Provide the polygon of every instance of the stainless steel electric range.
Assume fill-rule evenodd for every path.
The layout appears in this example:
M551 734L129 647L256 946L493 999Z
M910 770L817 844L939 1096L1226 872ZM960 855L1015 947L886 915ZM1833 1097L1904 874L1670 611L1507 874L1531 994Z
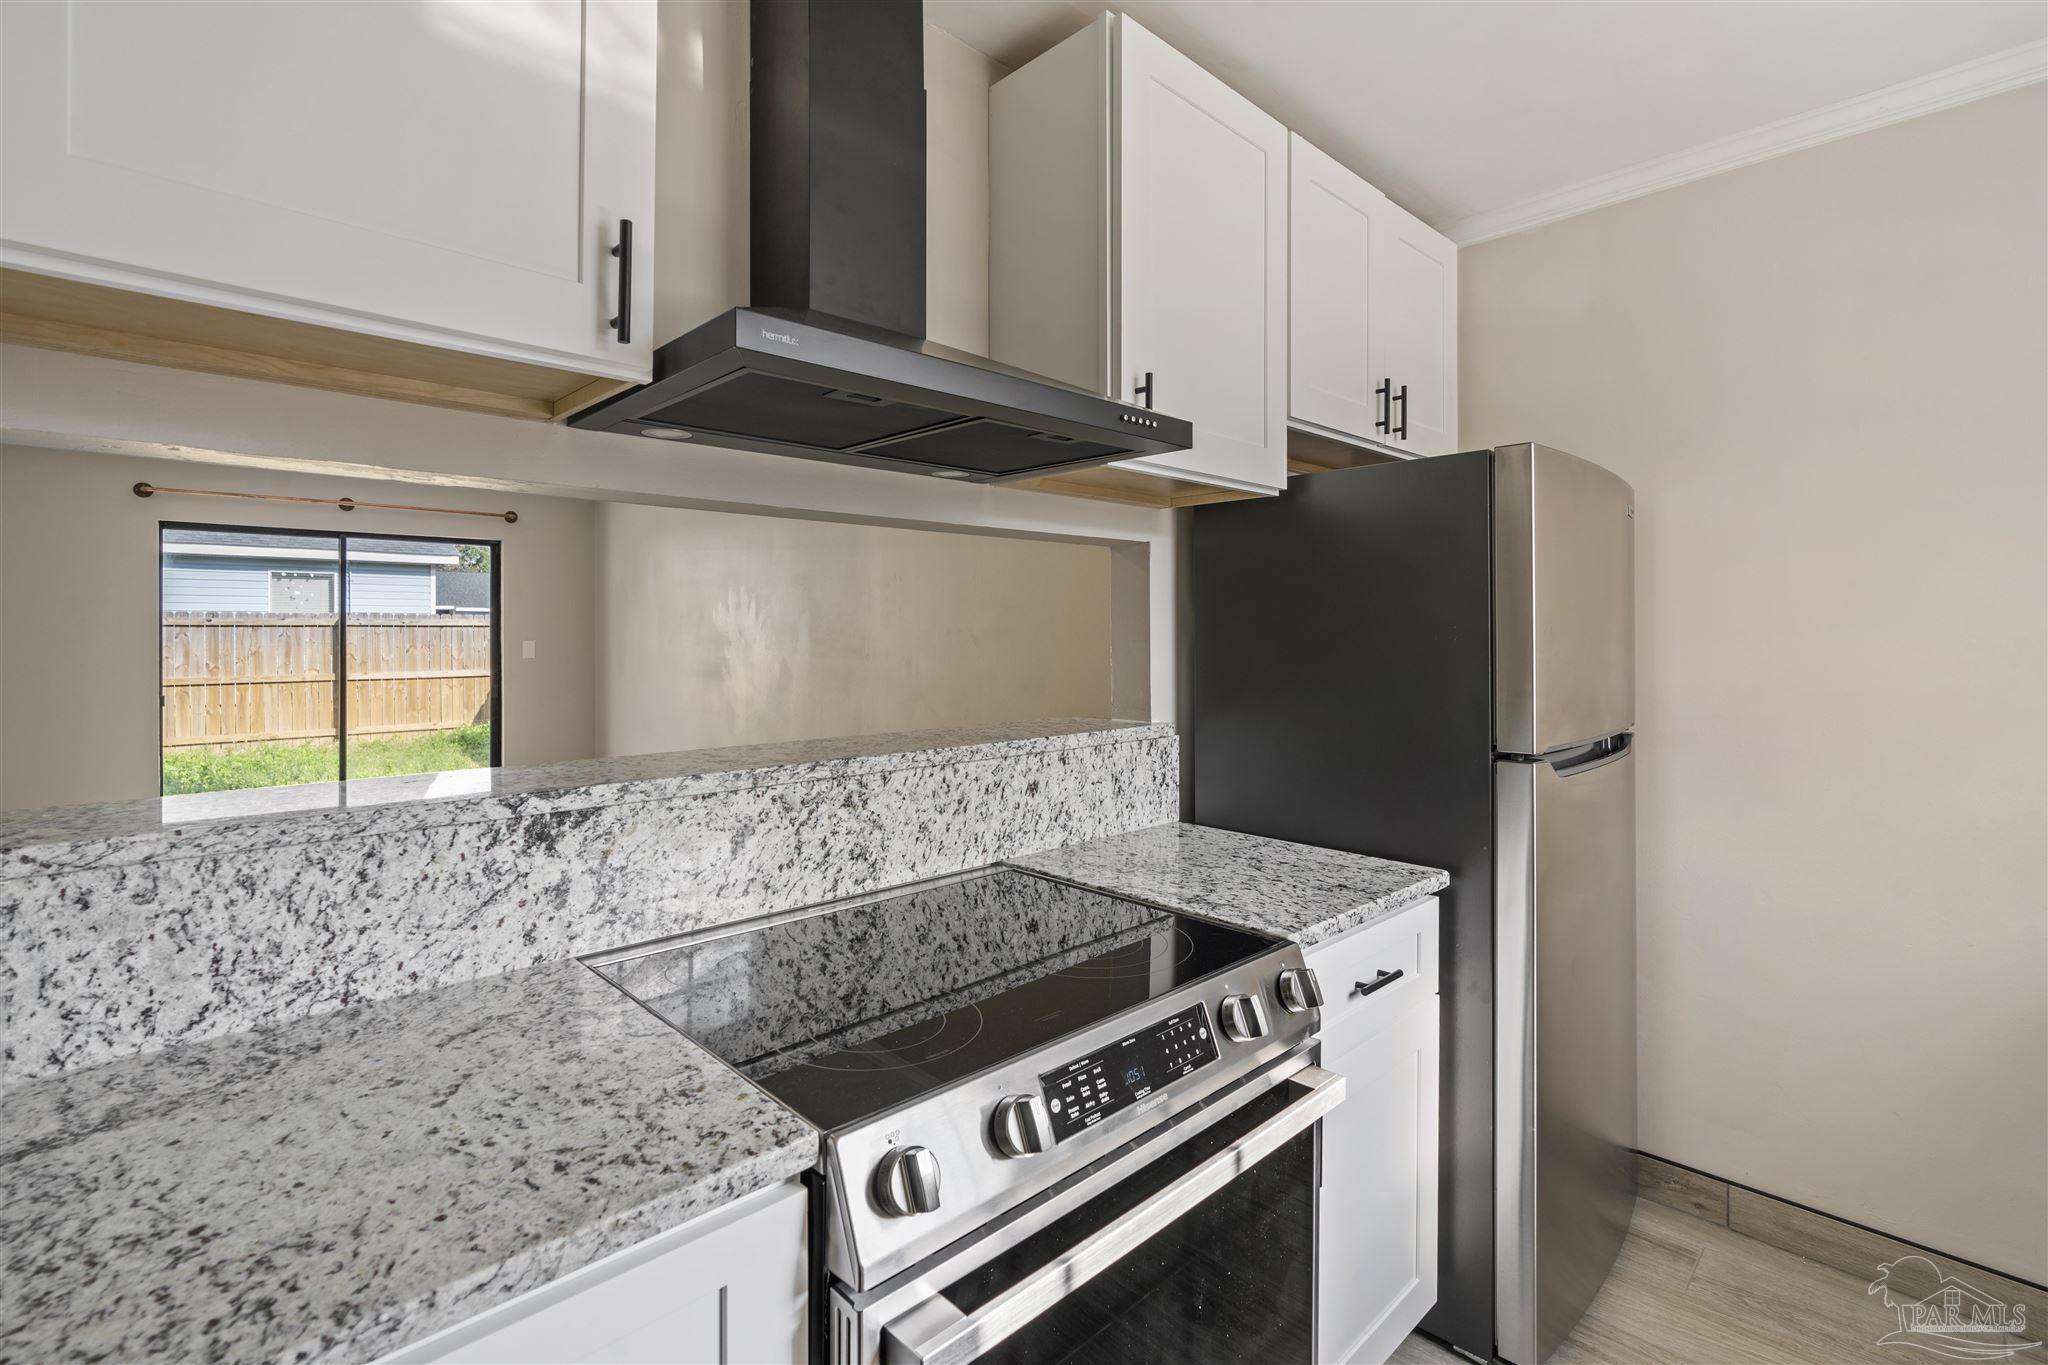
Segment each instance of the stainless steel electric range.
M1318 1120L1341 1100L1343 1080L1313 1065L1321 992L1296 947L1260 935L1001 866L589 959L607 978L825 1133L812 1188L813 1358L836 1365L876 1362L1313 1361Z

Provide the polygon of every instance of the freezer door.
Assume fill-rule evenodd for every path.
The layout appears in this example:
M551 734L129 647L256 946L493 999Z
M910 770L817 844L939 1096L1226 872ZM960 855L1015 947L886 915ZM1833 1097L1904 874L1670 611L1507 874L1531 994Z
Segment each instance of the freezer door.
M1636 1141L1635 952L1632 740L1624 735L1552 761L1501 761L1496 765L1497 831L1496 1313L1497 1355L1515 1365L1542 1365L1575 1326L1606 1278L1626 1233L1634 1201L1632 1150Z
M1634 725L1633 493L1628 483L1597 465L1548 447L1525 443L1495 449L1495 749L1510 754L1542 754L1629 729Z

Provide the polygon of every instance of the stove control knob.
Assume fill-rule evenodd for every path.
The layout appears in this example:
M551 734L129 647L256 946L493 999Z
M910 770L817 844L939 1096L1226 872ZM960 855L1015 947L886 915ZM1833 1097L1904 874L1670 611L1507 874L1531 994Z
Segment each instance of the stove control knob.
M1277 978L1278 994L1283 1007L1290 1013L1301 1013L1322 1007L1324 999L1316 973L1311 967L1284 969Z
M1264 1006L1257 996L1250 995L1234 995L1223 998L1220 1009L1222 1028L1226 1036L1236 1043L1248 1043L1267 1035L1268 1023Z
M1046 1106L1037 1095L1013 1095L1000 1100L994 1110L990 1133L995 1146L1005 1157L1019 1158L1043 1153L1052 1145L1053 1139Z
M935 1155L922 1146L910 1146L890 1151L882 1160L875 1173L873 1192L877 1203L890 1215L903 1216L932 1212L939 1208L939 1167Z

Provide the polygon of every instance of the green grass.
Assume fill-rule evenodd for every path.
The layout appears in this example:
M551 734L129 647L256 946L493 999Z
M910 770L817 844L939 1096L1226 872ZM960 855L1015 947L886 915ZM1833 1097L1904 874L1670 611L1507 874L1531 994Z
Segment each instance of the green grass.
M226 752L167 750L163 756L163 790L166 795L334 781L338 774L338 748L334 745L282 745L257 744ZM350 779L433 772L488 766L492 734L489 724L476 724L448 731L353 741L349 749Z

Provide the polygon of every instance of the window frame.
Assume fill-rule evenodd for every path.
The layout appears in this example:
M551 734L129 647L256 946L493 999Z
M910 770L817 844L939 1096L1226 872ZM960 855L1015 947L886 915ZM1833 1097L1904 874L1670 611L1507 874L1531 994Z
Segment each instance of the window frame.
M310 579L317 578L326 579L330 585L330 599L337 602L342 598L338 573L315 570L282 570L273 568L268 570L268 611L282 614L276 603L276 586L280 576Z
M490 633L490 768L503 767L503 680L502 541L496 539L439 537L427 535L162 519L156 524L158 700L157 730L160 750L167 702L161 638L164 603L164 531L185 530L301 537L334 541L338 548L336 569L331 576L336 579L335 714L337 745L337 782L348 782L347 630L350 607L349 572L350 540L383 540L433 544L478 545L488 547L491 562L489 603ZM438 604L438 588L429 569L430 588ZM159 758L159 796L163 796L163 764Z

